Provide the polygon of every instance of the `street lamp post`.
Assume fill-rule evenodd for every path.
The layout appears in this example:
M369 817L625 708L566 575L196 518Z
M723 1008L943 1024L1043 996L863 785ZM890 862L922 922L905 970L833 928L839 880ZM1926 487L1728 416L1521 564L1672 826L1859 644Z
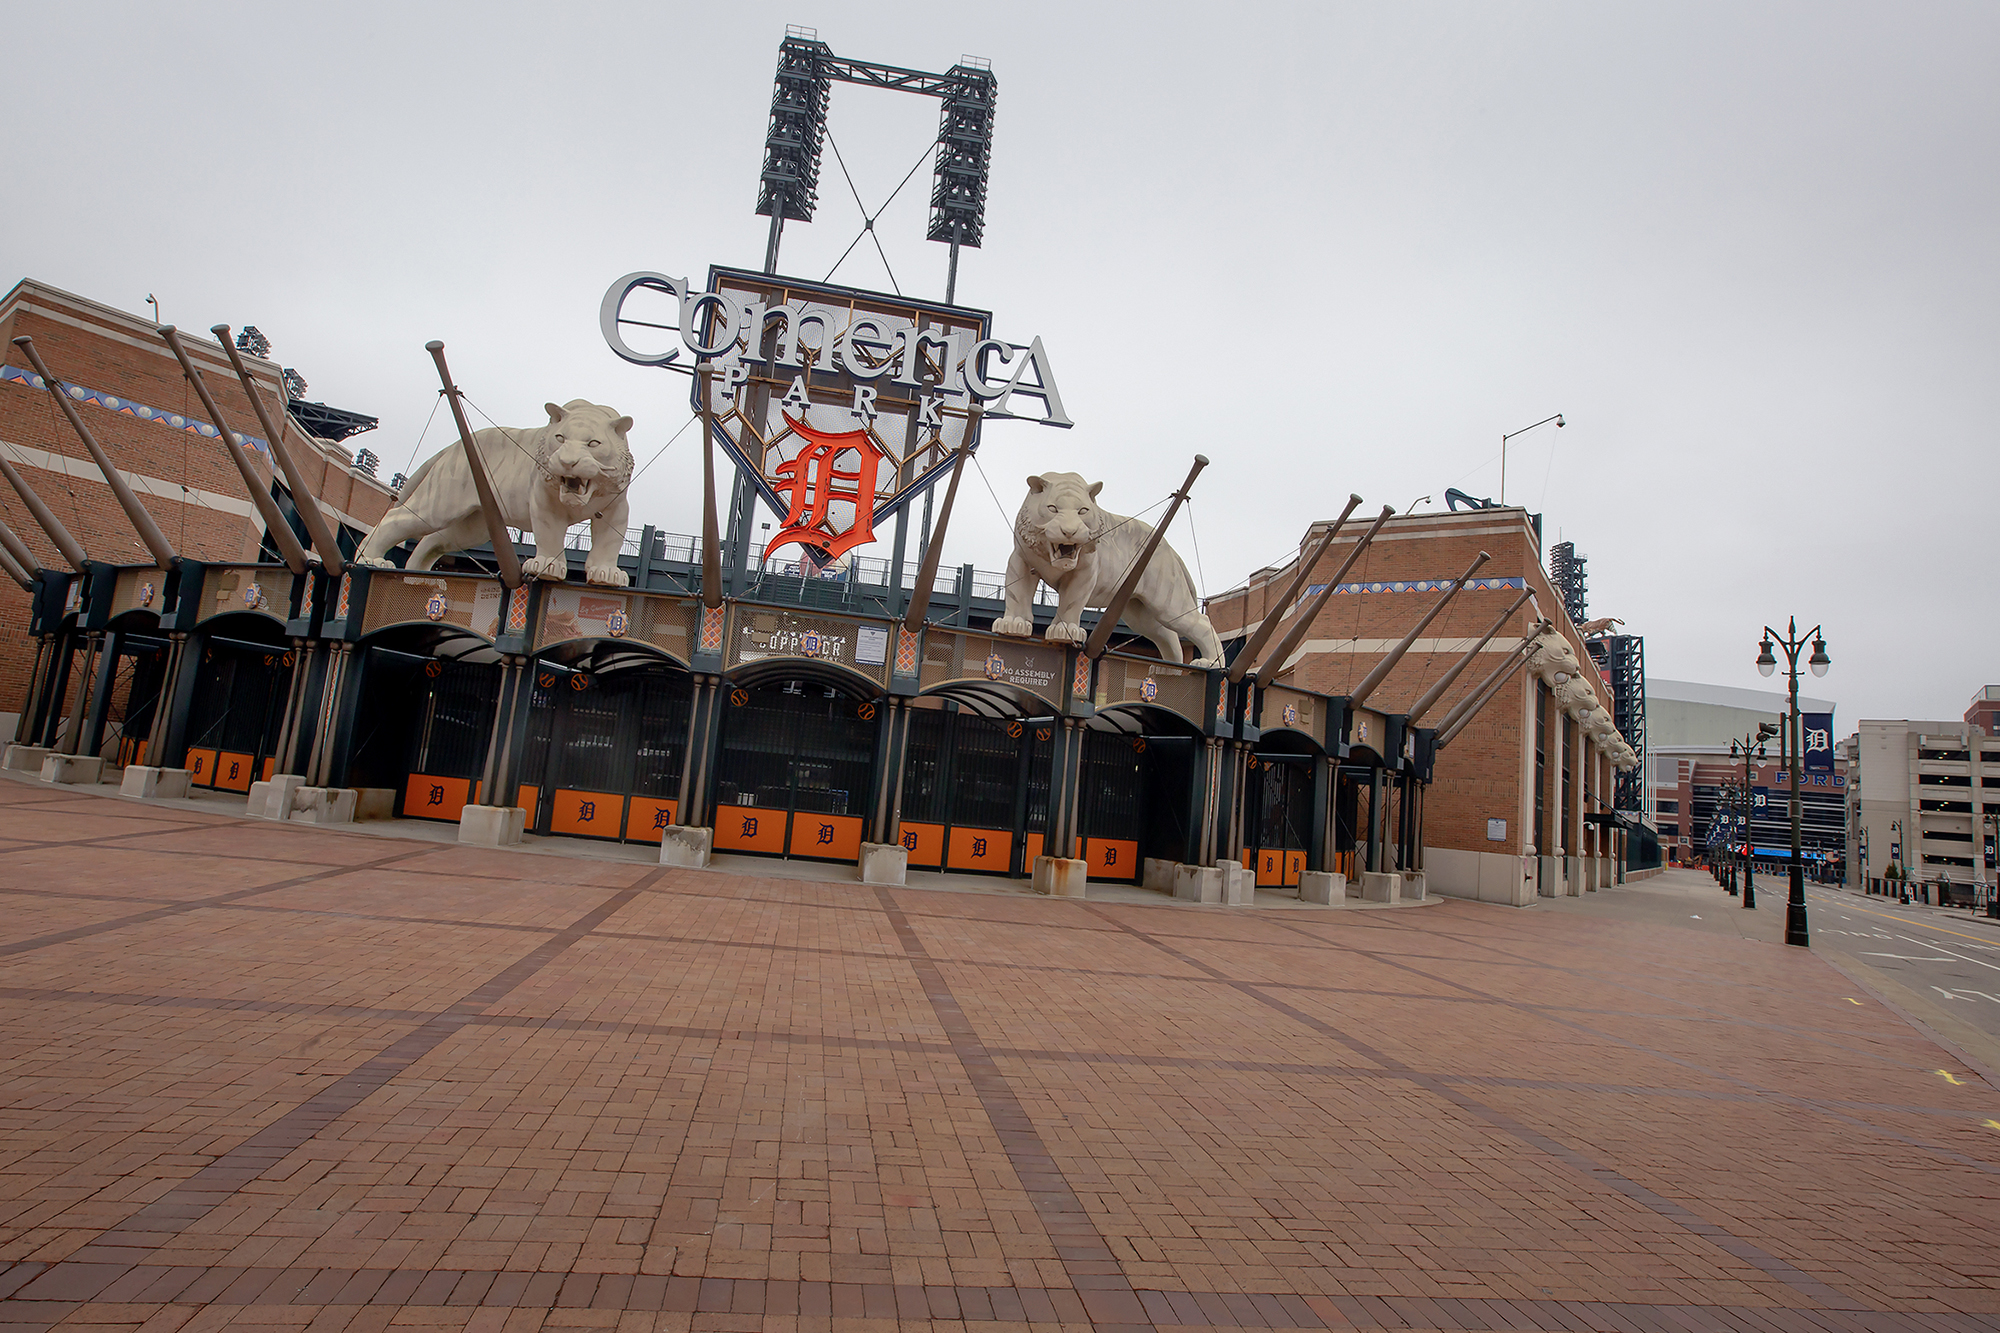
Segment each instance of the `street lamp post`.
M1907 890L1901 866L1901 821L1891 820L1892 837L1891 856L1891 864L1896 876L1897 891L1900 901L1908 902Z
M1565 427L1563 415L1559 413L1516 431L1502 436L1500 489L1499 502L1504 506L1505 496L1506 446L1510 439L1554 421L1558 429Z
M1751 762L1753 757L1761 763L1767 756L1765 745L1769 738L1779 733L1779 727L1773 723L1760 723L1755 733L1746 735L1740 752L1744 762L1744 773L1741 791L1744 829L1742 908L1754 910L1756 906L1753 881L1752 856L1754 849L1754 811L1752 791ZM1738 742L1731 740L1731 757L1738 755Z
M1820 625L1816 625L1803 636L1798 633L1795 616L1788 621L1788 631L1782 637L1766 625L1756 664L1760 673L1769 677L1777 667L1773 651L1774 642L1786 652L1789 702L1788 728L1793 758L1790 773L1790 806L1791 858L1786 933L1787 944L1809 947L1810 941L1805 900L1801 848L1802 806L1800 792L1800 714L1798 698L1799 654L1810 643L1812 650L1807 665L1815 677L1823 677L1830 666Z
M1980 858L1982 866L1986 869L1989 886L1987 905L1988 918L2000 919L2000 869L1996 869L1993 856L1989 853L1989 849L2000 850L2000 810L1984 807L1982 817L1986 832L1985 845L1981 849Z

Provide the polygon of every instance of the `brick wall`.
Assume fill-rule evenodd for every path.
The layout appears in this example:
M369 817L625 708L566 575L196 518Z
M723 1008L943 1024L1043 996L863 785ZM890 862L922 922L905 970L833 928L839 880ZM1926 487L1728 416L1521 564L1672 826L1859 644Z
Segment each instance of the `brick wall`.
M255 560L263 529L234 464L222 442L81 402L76 410L119 470L142 479L133 488L177 552L199 561ZM0 301L0 355L8 365L31 369L12 337L30 335L42 359L59 379L116 395L119 399L204 420L201 404L150 321L26 280ZM146 563L152 558L51 394L18 381L0 381L0 448L92 559L118 564ZM349 470L345 451L334 445L324 450L292 426L285 440L309 485L320 488L321 499L364 529L379 519L394 497L384 486ZM28 598L11 580L0 580L0 713L21 708L33 660ZM184 344L233 430L248 437L265 434L233 370L210 333L184 329ZM50 568L68 568L12 488L0 482L0 517ZM268 405L275 414L285 399L274 363L245 357ZM250 450L259 486L269 490L273 470L261 451Z
M1341 582L1345 584L1388 584L1458 578L1482 549L1492 557L1474 577L1523 579L1536 598L1516 614L1421 722L1432 726L1479 684L1532 627L1536 610L1554 620L1585 664L1587 655L1543 569L1532 530L1523 511L1512 509L1393 517ZM1518 853L1532 836L1533 680L1524 667L1439 755L1425 812L1427 846ZM1439 592L1387 591L1334 594L1322 608L1284 677L1290 684L1334 695L1349 694L1437 601ZM1520 594L1518 589L1472 589L1460 593L1367 700L1367 706L1391 713L1406 711ZM1207 613L1225 640L1251 633L1283 595L1295 572L1296 560L1287 566L1258 572L1243 586L1209 599ZM1335 575L1368 522L1357 516L1315 566L1307 583L1322 583ZM1560 834L1560 733L1551 707L1547 808L1552 837ZM1579 831L1585 769L1573 750L1572 828ZM1507 819L1506 843L1487 841L1488 819ZM1300 540L1301 559L1325 532L1317 523ZM1609 687L1585 670L1603 705L1610 706ZM1589 790L1608 793L1608 784L1592 778ZM1290 627L1287 621L1273 636L1272 644Z

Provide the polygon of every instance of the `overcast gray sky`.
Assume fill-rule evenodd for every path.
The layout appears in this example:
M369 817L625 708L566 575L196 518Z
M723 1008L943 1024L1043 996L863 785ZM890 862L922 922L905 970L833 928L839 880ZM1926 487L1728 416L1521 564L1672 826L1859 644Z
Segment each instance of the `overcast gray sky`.
M595 328L601 293L622 272L759 264L766 224L752 213L776 51L787 22L814 26L838 54L939 71L965 53L990 57L1000 90L985 250L964 256L959 300L994 310L1000 337L1045 338L1075 430L995 423L979 455L1002 509L973 477L946 558L999 569L1025 473L1067 467L1104 480L1106 507L1129 514L1163 497L1198 450L1214 460L1174 541L1211 594L1292 551L1304 527L1358 490L1372 505L1499 491L1498 437L1556 411L1568 417L1509 446L1507 490L1589 558L1591 614L1623 617L1659 676L1753 687L1757 631L1788 614L1825 622L1835 668L1808 691L1838 700L1844 730L1862 716L1959 717L1975 687L2000 679L1995 597L2000 236L2000 8L1991 4L859 5L411 5L111 5L75 1L13 10L0 107L12 146L0 235L9 269L141 314L150 291L180 326L257 323L320 398L382 418L364 444L406 471L437 395L424 341L442 337L467 395L502 423L535 423L543 400L585 397L629 411L643 462L687 419L685 380L615 361ZM872 210L936 134L931 100L835 85L830 130ZM780 270L818 279L856 235L860 216L829 152L814 224L788 228ZM923 240L927 168L877 224L903 290L941 298L946 250ZM634 487L633 522L698 531L698 459L691 430ZM886 290L881 260L864 244L836 278Z

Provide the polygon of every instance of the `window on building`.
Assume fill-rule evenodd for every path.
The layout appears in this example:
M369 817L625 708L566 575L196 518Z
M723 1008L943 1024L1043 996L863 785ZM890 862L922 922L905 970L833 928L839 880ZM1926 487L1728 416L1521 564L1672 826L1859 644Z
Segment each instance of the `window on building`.
M1576 855L1577 849L1572 830L1572 812L1573 796L1571 762L1572 745L1571 720L1566 712L1560 715L1560 730L1562 750L1561 785L1561 834L1563 851L1567 855Z
M1535 685L1536 701L1534 784L1534 841L1537 853L1548 854L1545 813L1547 719L1549 692L1545 685L1538 681Z
M1656 813L1663 814L1677 814L1679 810L1678 800L1656 800Z
M1680 837L1678 823L1661 823L1658 828L1659 836L1663 839L1676 838Z

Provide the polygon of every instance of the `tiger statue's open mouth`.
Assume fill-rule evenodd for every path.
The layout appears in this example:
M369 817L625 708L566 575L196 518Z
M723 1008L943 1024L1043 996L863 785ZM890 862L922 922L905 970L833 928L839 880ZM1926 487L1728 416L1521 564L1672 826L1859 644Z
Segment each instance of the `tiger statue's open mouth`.
M596 477L588 478L572 475L559 475L555 479L561 501L567 505L582 505L588 502L595 490Z

